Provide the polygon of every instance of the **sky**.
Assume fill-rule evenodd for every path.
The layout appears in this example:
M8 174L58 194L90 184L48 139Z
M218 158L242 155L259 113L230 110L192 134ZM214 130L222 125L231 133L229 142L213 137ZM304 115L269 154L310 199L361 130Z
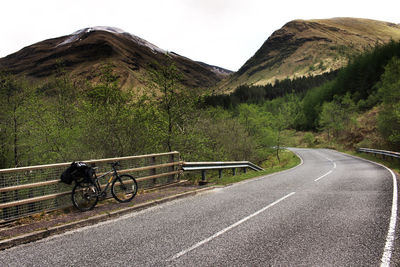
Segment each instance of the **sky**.
M374 19L400 24L400 0L337 0L333 1L313 0L171 0L14 0L1 0L0 31L0 57L16 52L22 48L43 40L67 35L83 28L94 26L107 26L116 27L142 38L165 50L176 53L194 60L236 71L257 51L273 32L288 22L295 19L321 19L337 17L350 17Z

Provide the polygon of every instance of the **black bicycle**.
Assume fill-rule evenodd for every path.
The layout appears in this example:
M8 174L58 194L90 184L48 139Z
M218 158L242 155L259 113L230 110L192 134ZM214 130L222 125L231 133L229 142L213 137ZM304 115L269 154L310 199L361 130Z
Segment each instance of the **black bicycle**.
M82 181L76 183L72 191L72 202L75 207L81 211L87 211L93 209L96 205L99 199L100 198L104 198L106 195L106 191L111 183L111 192L113 197L118 201L122 203L128 202L132 200L135 196L137 192L138 187L135 178L130 175L125 174L121 175L118 174L116 167L119 166L119 162L110 163L112 168L113 169L97 177L96 170L92 179L85 179ZM110 174L113 173L108 180L108 182L105 186L100 186L99 179L100 179ZM98 168L93 168L95 170ZM102 187L104 187L103 191Z

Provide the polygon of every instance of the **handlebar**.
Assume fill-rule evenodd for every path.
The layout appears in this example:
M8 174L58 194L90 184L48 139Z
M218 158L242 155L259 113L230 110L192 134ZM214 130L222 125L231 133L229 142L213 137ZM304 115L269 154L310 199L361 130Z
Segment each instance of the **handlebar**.
M111 164L113 168L121 165L120 164L118 161L116 162L109 163Z

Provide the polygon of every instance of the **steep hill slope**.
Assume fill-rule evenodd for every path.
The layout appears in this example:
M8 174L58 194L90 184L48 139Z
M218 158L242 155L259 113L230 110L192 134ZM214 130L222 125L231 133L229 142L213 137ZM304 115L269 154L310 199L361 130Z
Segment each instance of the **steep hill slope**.
M348 61L348 57L380 44L386 43L392 39L395 40L400 40L400 25L386 22L365 19L349 18L335 18L331 19L311 20L295 20L286 24L280 29L274 32L254 55L233 75L228 80L223 83L222 87L231 90L242 84L255 85L264 85L272 82L276 79L292 78L307 75L316 75L343 67Z
M111 63L114 71L120 76L120 83L122 87L145 87L147 73L150 68L156 68L155 62L162 64L172 61L184 75L184 82L186 86L203 88L212 86L231 72L217 67L194 61L174 53L170 53L136 36L116 28L108 27L92 27L77 31L70 35L43 41L24 48L15 53L0 59L0 70L6 69L14 74L27 77L32 80L41 82L52 76L60 63L73 78L82 78L94 81L100 64Z

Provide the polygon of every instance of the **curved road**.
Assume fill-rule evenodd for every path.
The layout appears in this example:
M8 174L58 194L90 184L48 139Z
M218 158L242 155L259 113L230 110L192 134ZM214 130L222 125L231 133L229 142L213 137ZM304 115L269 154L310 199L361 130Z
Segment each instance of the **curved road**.
M266 176L157 206L110 221L0 252L0 266L73 266L77 265L94 266L277 266L387 266L395 266L400 264L397 224L397 205L391 205L397 202L396 185L392 173L387 169L372 163L329 150L292 149L303 159L302 165L284 172Z

